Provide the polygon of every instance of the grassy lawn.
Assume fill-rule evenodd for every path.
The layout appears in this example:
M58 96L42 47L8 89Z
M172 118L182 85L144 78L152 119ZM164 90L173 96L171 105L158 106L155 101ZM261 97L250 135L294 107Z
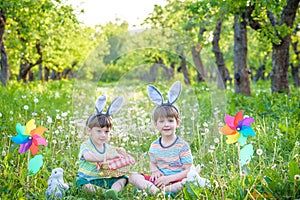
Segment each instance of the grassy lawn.
M224 91L220 91L210 88L205 84L189 86L183 86L182 94L176 103L180 109L182 123L177 133L190 143L195 164L201 164L200 176L218 182L218 186L208 189L200 188L191 184L187 184L183 191L177 195L176 199L295 199L300 198L300 171L299 167L300 137L300 89L291 88L290 96L282 94L271 94L268 83L259 82L251 87L253 96L247 97L233 94L233 86ZM64 178L71 186L64 199L101 199L102 194L90 194L75 190L75 179L77 171L77 156L80 144L86 137L84 130L85 119L94 111L94 102L97 96L104 93L108 95L108 102L120 95L124 96L125 103L121 110L113 116L114 122L111 143L117 146L122 146L134 156L138 162L132 167L132 171L148 172L148 160L147 151L151 142L157 138L158 134L152 125L151 113L155 106L149 99L147 95L146 83L108 84L81 83L74 81L63 81L40 83L36 82L26 85L19 83L13 83L7 88L1 88L0 109L1 156L0 163L0 199L44 199L47 186L47 181L53 169L59 167L64 168ZM243 110L244 114L256 119L251 125L257 136L248 138L247 143L251 143L254 148L254 154L250 162L242 167L244 175L240 177L240 170L238 164L238 147L234 144L226 144L226 137L220 133L219 128L225 125L224 118L225 113L234 116L238 110ZM42 136L48 140L48 145L39 147L39 154L43 155L44 164L38 173L27 178L28 153L18 154L19 145L13 143L9 137L16 135L16 123L24 125L31 119L35 119L37 126L43 126L48 129ZM160 194L150 197L145 191L138 191L135 195L133 186L129 185L120 194L121 199L165 199ZM165 95L171 83L155 83Z

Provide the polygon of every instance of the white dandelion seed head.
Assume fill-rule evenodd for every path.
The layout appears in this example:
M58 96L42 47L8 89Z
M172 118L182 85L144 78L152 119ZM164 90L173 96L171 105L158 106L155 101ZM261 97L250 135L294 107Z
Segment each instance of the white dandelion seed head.
M295 182L296 181L299 181L300 179L300 175L298 174L297 173L294 177Z
M2 156L6 156L7 154L5 150L2 151Z
M15 113L11 110L9 113L12 115Z
M220 142L219 138L215 138L214 141L214 143L218 144Z
M260 156L261 154L262 156L263 150L261 149L257 149L256 152L256 154Z
M26 110L30 109L29 108L29 106L28 105L24 105L23 109L24 108Z
M49 116L47 116L47 121L48 123L52 123L53 122L51 117Z
M0 117L2 117L3 116L1 112L0 113Z
M295 146L300 146L300 142L298 141L296 141L295 144Z
M35 96L34 101L34 103L38 103L39 101Z

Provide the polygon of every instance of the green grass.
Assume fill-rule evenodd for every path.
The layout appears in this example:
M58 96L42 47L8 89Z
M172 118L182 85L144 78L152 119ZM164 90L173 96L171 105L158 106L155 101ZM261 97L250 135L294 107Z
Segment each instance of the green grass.
M182 125L178 131L179 135L190 142L195 164L202 164L200 175L208 179L217 181L219 186L208 189L199 188L188 183L183 191L177 195L176 199L264 199L291 199L300 198L300 181L294 179L296 175L300 175L299 163L300 141L300 106L299 89L292 88L289 96L282 94L271 94L270 90L262 89L269 87L268 83L260 83L252 86L252 97L247 97L234 94L231 89L216 94L204 84L184 87L178 103L181 112ZM108 93L109 101L118 95L124 95L126 101L124 107L114 117L113 136L111 142L115 145L124 147L135 156L138 162L132 169L133 171L148 172L148 162L147 151L151 142L158 137L151 123L151 112L155 105L148 98L145 84L127 82L126 87L121 84L98 84L99 89L83 85L76 86L76 82L70 81L42 83L35 82L25 85L17 82L12 84L7 88L1 88L0 109L1 156L0 163L0 199L44 199L47 186L47 181L53 168L60 167L64 168L64 180L72 185L64 199L80 199L103 198L102 194L90 194L77 191L74 184L77 171L77 156L80 144L84 139L84 121L94 108L93 102L100 93ZM241 177L239 170L237 149L236 145L229 145L225 143L226 137L220 134L219 128L224 125L224 114L234 115L239 110L244 110L244 114L254 118L255 122L250 126L256 131L256 137L248 138L248 143L252 143L255 151L261 149L262 155L255 154L249 164L243 169L246 175ZM48 146L39 146L39 154L43 154L44 164L38 173L27 180L27 153L18 154L19 146L11 142L10 136L16 135L16 123L24 125L32 118L36 120L37 126L41 125L49 129L43 135L48 141ZM133 195L134 186L128 185L120 194L123 199L158 199L162 196L150 196L143 192ZM170 83L160 83L158 87L166 86L162 90L165 94Z

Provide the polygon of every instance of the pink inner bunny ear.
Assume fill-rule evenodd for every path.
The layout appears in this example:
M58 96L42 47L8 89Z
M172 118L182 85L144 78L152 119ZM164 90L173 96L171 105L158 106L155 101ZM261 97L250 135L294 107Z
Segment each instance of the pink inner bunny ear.
M234 122L235 118L227 114L226 113L224 119L226 124L233 130L235 130L235 127Z

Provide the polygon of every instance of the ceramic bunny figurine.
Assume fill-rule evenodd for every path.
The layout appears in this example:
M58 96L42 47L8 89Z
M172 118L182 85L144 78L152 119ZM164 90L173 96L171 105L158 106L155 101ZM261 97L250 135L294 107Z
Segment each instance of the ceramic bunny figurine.
M63 176L63 169L61 168L55 168L54 170L53 168L51 175L48 180L48 187L46 191L46 196L52 198L57 198L61 199L63 196L65 192L65 191L69 189L69 185L66 183L64 183Z
M190 170L187 175L187 182L190 182L195 184L201 187L210 187L210 181L207 179L200 177L199 173L200 171L200 166L199 164L195 167L193 164L190 169Z

